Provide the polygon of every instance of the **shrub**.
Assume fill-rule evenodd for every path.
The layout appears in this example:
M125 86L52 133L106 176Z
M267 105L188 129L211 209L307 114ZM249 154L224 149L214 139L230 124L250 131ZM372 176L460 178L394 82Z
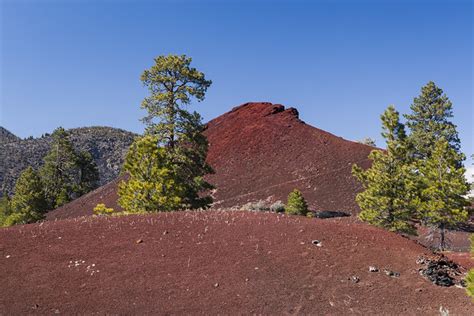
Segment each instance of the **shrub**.
M306 216L308 212L308 208L307 203L299 190L295 189L288 195L288 200L286 208L286 214L293 215L301 215Z
M96 204L98 205L94 208L94 215L111 215L114 213L114 209L112 208L107 208L105 204L101 203L100 204Z
M285 210L285 206L281 201L277 201L270 206L270 211L278 213L284 212Z
M242 210L261 211L266 211L270 210L270 209L263 200L260 200L256 202L250 202L246 204L241 207Z
M468 295L474 300L474 269L471 269L468 273L465 280L467 284L466 290ZM474 258L474 235L471 235L470 240L471 238L471 253L473 256Z

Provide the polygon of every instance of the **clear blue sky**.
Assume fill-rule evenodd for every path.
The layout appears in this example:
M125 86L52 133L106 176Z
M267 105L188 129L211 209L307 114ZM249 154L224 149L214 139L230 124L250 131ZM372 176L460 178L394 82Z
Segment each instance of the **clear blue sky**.
M472 1L451 0L369 1L143 1L15 1L1 0L1 101L0 124L21 137L38 136L59 126L70 127L105 125L140 132L144 129L139 119L144 114L138 105L146 93L139 80L141 72L152 65L153 57L164 54L186 54L193 57L193 64L213 80L205 101L194 106L207 121L246 101L267 101L297 107L303 120L310 124L351 140L372 137L382 146L379 116L389 104L394 104L401 113L406 113L412 100L419 92L421 86L432 80L442 87L454 103L455 121L460 132L464 153L473 153L473 11Z

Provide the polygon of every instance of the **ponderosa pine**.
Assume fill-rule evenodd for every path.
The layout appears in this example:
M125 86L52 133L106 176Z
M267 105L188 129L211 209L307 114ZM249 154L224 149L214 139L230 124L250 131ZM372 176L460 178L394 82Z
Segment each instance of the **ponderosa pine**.
M464 196L469 192L469 185L464 176L466 170L463 166L459 167L459 154L455 149L451 147L448 141L442 138L436 142L433 152L428 159L418 161L418 170L422 185L420 193L419 217L425 225L434 227L439 230L440 235L439 250L445 250L447 245L445 235L446 229L454 227L457 224L464 222L468 219L467 200Z
M209 206L212 201L211 197L202 193L213 187L203 179L206 174L212 173L212 169L206 162L208 147L207 139L202 133L205 127L200 116L196 111L191 113L184 107L190 103L192 98L202 101L211 82L205 79L205 74L190 66L192 59L186 56L167 55L155 58L155 63L151 68L144 71L141 77L142 82L149 89L150 95L143 100L141 107L146 110L147 114L142 120L146 125L145 137L136 141L131 150L139 156L147 156L146 162L140 161L130 156L124 166L124 171L130 176L128 181L121 182L120 197L121 205L128 211L143 210L150 211L205 208ZM145 175L141 169L145 164L151 168ZM139 197L143 200L134 202Z
M52 142L50 150L44 159L44 164L40 171L40 175L43 183L46 198L49 208L56 208L65 204L73 199L78 197L94 189L98 186L98 182L99 176L97 167L90 153L84 152L77 153L74 148L70 139L69 134L64 128L59 127L52 134Z
M47 209L47 204L43 189L43 184L38 174L32 167L29 167L22 172L15 185L15 192L11 202L11 214L5 219L4 224L5 226L9 226L17 224L26 224L35 222L44 218L45 212Z
M416 232L412 221L414 208L418 201L414 192L415 184L410 164L409 147L406 141L407 137L404 126L399 119L399 113L390 105L381 117L383 129L382 135L387 142L387 151L373 150L368 157L372 160L372 165L369 169L365 170L356 165L353 166L353 174L362 184L364 191L357 194L356 199L361 211L358 217L362 220L374 225L385 228L391 231L413 234Z

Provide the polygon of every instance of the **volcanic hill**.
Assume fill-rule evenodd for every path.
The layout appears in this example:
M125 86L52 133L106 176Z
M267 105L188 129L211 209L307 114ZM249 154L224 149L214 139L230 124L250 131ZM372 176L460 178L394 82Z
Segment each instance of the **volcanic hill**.
M425 248L399 235L345 218L323 220L270 213L238 211L189 211L141 215L110 217L85 217L18 226L0 229L0 314L11 315L46 314L161 314L213 315L256 314L274 315L289 314L345 315L350 314L373 315L437 315L441 306L453 315L474 315L474 306L463 288L437 286L418 272L428 269L425 262L434 255Z
M268 103L246 103L208 122L205 133L209 141L208 161L216 172L207 179L218 188L213 194L215 202L212 208L227 208L261 200L272 202L279 200L285 201L289 192L296 188L302 191L311 208L315 210L357 212L358 208L355 202L355 194L361 188L351 174L352 165L356 163L366 168L371 164L367 157L373 147L346 140L309 125L299 119L298 111L294 108L285 109L283 105ZM102 202L115 209L120 209L116 202L117 198L116 190L118 181L114 181L50 213L47 219L60 219L92 214L93 207Z
M100 184L104 185L117 177L120 171L126 153L136 134L124 130L108 127L83 127L83 128L68 129L72 143L77 150L90 152L94 159L98 167L99 173ZM37 138L29 137L31 138L21 139L2 127L0 127L0 195L4 193L12 194L15 183L22 171L29 166L36 168L40 167L43 163L43 159L49 150L52 139L50 133Z

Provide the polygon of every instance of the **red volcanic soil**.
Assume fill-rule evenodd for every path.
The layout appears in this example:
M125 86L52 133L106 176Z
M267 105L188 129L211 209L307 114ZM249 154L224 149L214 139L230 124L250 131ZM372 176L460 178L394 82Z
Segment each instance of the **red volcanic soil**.
M346 140L306 124L299 119L297 110L293 108L285 109L282 105L267 103L246 103L217 118L210 121L205 132L210 144L207 160L216 172L207 179L218 188L213 194L215 201L214 208L226 208L264 199L271 201L281 200L285 201L289 192L296 188L302 191L311 208L315 210L344 211L354 213L358 211L354 195L361 188L351 174L352 165L356 163L367 168L370 164L367 157L373 147L368 146ZM107 206L117 209L116 181L113 182L50 213L47 219L64 219L89 214L98 203L105 202Z
M436 286L417 273L420 266L415 262L421 255L430 256L426 248L398 235L344 219L321 220L295 216L235 211L208 211L165 213L153 215L111 217L86 217L0 229L0 314L60 313L65 314L337 314L437 314L441 305L455 315L474 315L474 306L461 288ZM368 272L369 265L401 273L399 277L390 277L382 272ZM322 243L320 248L311 242L316 239Z

